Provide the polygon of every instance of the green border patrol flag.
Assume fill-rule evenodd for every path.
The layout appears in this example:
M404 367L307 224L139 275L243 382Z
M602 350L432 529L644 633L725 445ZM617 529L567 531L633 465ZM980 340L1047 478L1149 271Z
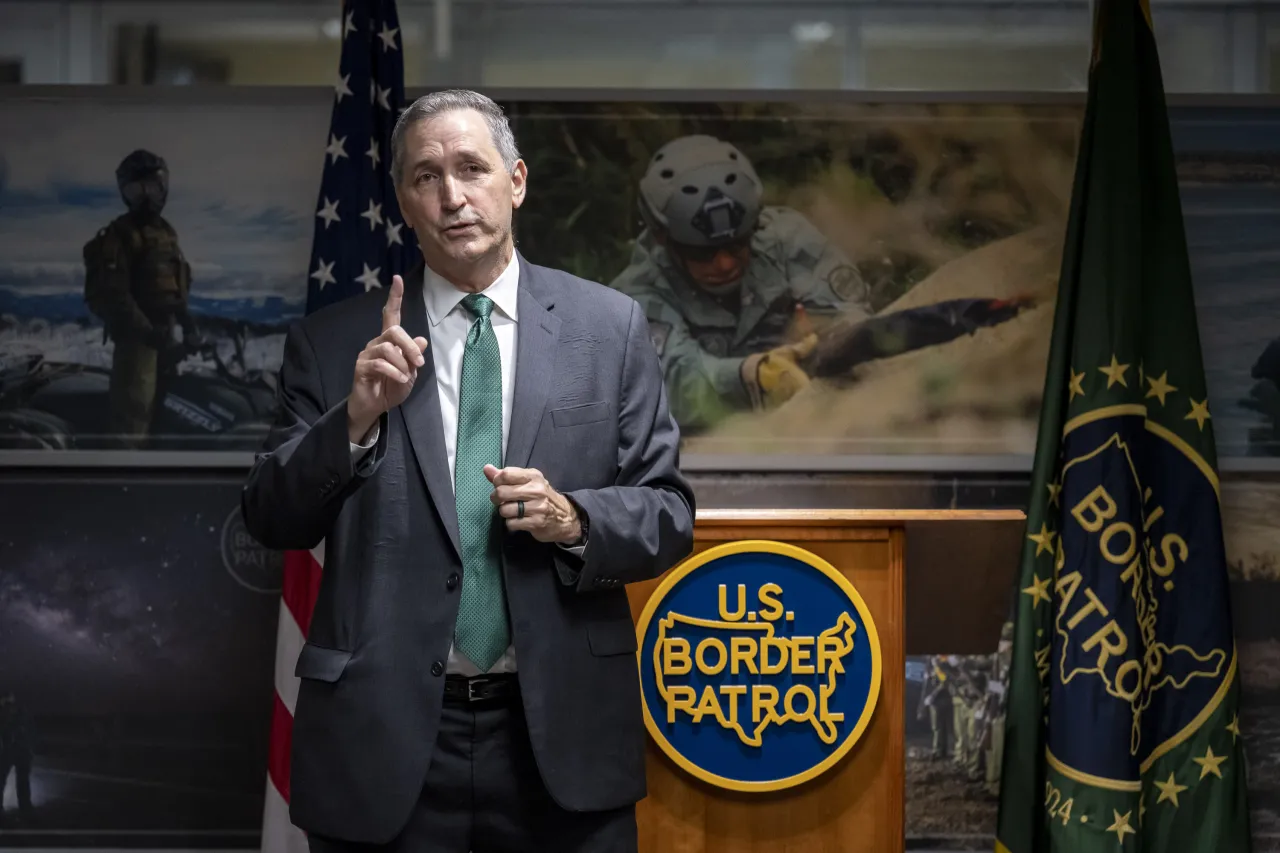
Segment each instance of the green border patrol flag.
M1100 853L1104 851L1249 852L1250 848L1243 745L1238 715L1240 687L1220 515L1217 465L1169 127L1149 8L1137 0L1099 0L1095 5L1093 57L1061 271L1016 604L996 843L996 853Z

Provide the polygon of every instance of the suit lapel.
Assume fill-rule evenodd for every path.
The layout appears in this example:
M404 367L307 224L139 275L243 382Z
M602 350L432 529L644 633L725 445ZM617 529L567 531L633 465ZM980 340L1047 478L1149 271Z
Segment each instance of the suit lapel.
M546 406L551 387L555 353L559 336L560 320L548 310L554 306L554 294L541 272L535 269L521 255L518 303L516 374L512 408L504 467L527 467L536 434Z
M455 495L451 483L443 432L438 387L436 381L432 346L428 346L413 390L399 409L409 441L424 477L426 486L460 560L461 552ZM405 293L402 305L401 324L411 338L421 336L431 340L423 290L423 271L420 265L405 275Z

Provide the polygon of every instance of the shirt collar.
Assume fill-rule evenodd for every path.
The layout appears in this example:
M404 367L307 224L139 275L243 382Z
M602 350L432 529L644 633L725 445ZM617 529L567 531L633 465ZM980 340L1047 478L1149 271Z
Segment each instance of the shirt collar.
M424 273L424 293L428 317L432 326L436 326L455 309L467 294L455 287L426 266ZM493 301L496 309L514 322L518 322L518 294L519 272L518 254L513 250L511 260L494 282L481 292Z

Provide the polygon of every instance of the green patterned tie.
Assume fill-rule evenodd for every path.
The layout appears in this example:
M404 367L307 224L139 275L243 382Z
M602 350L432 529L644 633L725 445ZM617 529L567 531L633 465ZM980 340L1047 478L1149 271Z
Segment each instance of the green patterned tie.
M484 295L470 294L461 303L476 318L467 336L461 370L455 463L455 492L464 570L454 646L484 673L504 654L510 640L500 556L501 519L490 497L493 487L482 471L486 463L502 468L502 365L497 340L489 319L494 303Z

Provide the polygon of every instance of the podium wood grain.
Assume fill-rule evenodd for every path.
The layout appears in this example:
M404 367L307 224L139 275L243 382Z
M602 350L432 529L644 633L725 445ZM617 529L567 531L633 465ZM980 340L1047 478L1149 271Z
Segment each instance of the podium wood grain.
M817 779L786 790L763 794L746 794L720 789L696 779L676 766L649 738L647 762L648 795L637 807L640 853L889 853L904 850L904 694L903 519L887 518L892 513L754 512L720 512L700 514L696 527L695 554L724 541L766 539L794 544L820 556L846 575L865 601L879 634L882 661L880 694L869 727L843 760ZM637 619L662 578L628 586L633 619Z

